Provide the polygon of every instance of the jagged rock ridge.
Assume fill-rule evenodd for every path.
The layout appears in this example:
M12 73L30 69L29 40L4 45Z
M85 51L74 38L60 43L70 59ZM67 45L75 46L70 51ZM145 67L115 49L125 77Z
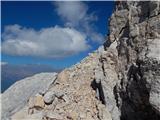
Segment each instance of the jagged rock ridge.
M49 120L53 119L58 120L126 120L160 120L160 46L160 2L153 1L137 2L122 2L120 1L116 3L115 9L110 19L109 30L109 35L103 47L91 54L79 63L61 72L58 76L53 84L51 84L47 91L43 94L38 94L30 98L28 104L27 103L23 109L11 116L12 119L26 119Z
M125 120L133 120L137 119L142 120L158 120L160 117L159 115L160 111L160 94L159 90L160 84L159 85L160 75L160 16L160 2L150 1L146 1L144 2L117 2L116 9L112 15L110 21L110 31L109 40L111 44L115 43L117 44L116 49L118 54L117 58L118 64L115 66L118 68L116 72L118 78L115 84L114 89L114 94L116 101L116 106L112 105L120 110L115 113L120 113L120 119ZM110 48L106 47L105 46L106 50ZM104 91L108 91L105 88ZM119 119L118 117L114 119ZM105 99L108 100L108 98Z

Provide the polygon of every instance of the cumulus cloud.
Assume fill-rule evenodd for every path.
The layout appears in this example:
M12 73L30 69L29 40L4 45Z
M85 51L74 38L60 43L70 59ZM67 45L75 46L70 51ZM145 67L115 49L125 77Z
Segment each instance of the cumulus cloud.
M56 7L56 11L59 16L65 21L65 25L71 27L73 27L82 31L86 34L87 37L91 38L92 41L100 43L103 43L104 39L102 34L98 33L94 28L95 27L94 22L95 22L99 19L98 18L94 13L88 13L88 11L89 7L83 2L77 1L63 1L59 2L55 2L54 4Z
M40 57L57 58L65 57L80 53L87 50L91 47L88 40L92 40L93 42L102 43L103 43L104 39L102 35L95 30L95 23L98 19L98 17L93 13L89 13L89 7L84 2L76 1L68 2L64 2L60 1L62 2L54 2L56 12L64 22L64 27L55 26L55 27L44 28L40 30L36 30L31 28L26 28L22 26L18 25L12 25L6 26L3 33L2 34L2 41L3 39L1 46L2 52L6 54L20 56L36 56Z
M63 28L58 26L42 29L38 31L35 30L30 28L26 28L19 25L9 25L11 26L6 26L3 34L2 35L3 42L2 43L2 52L6 53L6 54L22 56L35 56L44 57L57 58L69 56L87 50L90 46L87 44L86 39L86 35L76 30L77 29L67 27Z
M71 26L74 26L79 24L79 22L85 18L87 14L86 11L87 13L88 7L86 5L81 2L67 2L69 1L65 2L64 1L62 2L56 2L55 4L57 8L56 10L59 16L61 16L65 21L66 19L68 23L67 24Z

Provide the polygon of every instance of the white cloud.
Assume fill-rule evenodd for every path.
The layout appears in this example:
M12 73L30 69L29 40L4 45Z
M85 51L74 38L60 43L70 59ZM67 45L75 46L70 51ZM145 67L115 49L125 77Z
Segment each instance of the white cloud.
M92 41L100 43L103 43L104 39L102 34L98 33L94 28L94 22L98 20L98 17L93 13L88 13L88 11L89 7L83 2L77 1L65 1L61 2L55 2L56 10L58 15L65 21L65 25L71 27L73 27L82 31L86 34L87 37L91 38Z
M1 61L1 65L7 65L9 63Z
M59 16L64 20L64 26L66 27L61 27L57 26L53 27L45 28L38 31L31 28L26 28L19 25L14 25L6 26L4 31L2 35L2 39L3 39L1 47L2 47L2 52L10 55L25 56L33 56L44 57L57 58L64 57L72 55L77 54L80 52L88 50L90 47L89 43L87 43L88 38L93 41L99 43L103 43L104 39L102 35L95 30L95 23L98 19L98 17L93 13L88 13L89 7L83 2L76 1L68 2L64 2L60 1L62 2L53 2L56 7L56 11Z
M67 28L69 27L63 28L57 26L43 29L42 29L38 31L35 30L30 28L25 28L18 25L13 25L9 26L6 26L3 34L2 35L3 42L2 43L2 52L6 53L6 54L22 56L32 56L47 57L56 58L69 56L86 50L90 47L87 43L86 40L86 36L80 32L72 28Z
M79 22L85 18L87 14L86 11L87 13L88 7L86 5L81 2L70 2L66 1L68 2L56 2L55 4L57 7L56 12L57 10L58 15L61 16L65 21L66 19L68 23L66 24L71 25L73 25L74 26L79 24Z

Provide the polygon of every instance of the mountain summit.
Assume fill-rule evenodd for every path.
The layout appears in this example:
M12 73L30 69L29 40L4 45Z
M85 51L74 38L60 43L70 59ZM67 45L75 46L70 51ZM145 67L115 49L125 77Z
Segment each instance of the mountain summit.
M28 101L20 107L9 109L8 116L4 116L2 119L6 120L5 117L7 117L13 120L53 120L160 120L160 2L152 1L125 2L117 1L115 7L115 9L109 21L109 34L103 46L102 46L96 51L90 54L79 63L71 67L66 69L59 73L55 79L45 91L28 97ZM2 117L5 107L11 103L3 101L6 94L2 97ZM15 103L21 101L17 99ZM14 91L12 91L12 95L14 95ZM9 100L13 102L12 99Z

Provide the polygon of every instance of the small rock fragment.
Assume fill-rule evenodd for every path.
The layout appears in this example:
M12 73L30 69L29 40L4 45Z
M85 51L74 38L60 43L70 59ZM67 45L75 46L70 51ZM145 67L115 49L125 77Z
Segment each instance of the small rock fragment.
M55 95L53 91L51 91L47 92L44 96L44 102L47 104L52 104L53 100L54 102L55 96Z
M53 112L48 112L50 111L46 112L46 115L45 113L44 118L46 118L48 120L63 120L63 117L57 113Z

